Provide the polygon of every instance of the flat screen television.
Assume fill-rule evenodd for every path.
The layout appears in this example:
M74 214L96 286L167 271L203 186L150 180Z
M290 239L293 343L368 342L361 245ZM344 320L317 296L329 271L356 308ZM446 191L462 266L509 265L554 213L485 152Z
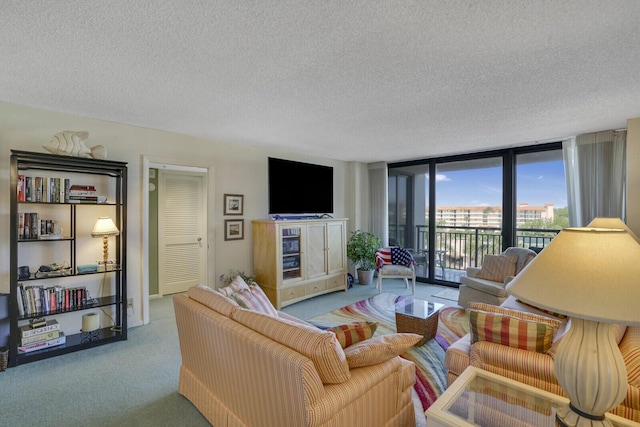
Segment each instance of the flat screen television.
M326 214L333 213L333 167L300 162L268 157L268 166L269 214L273 215L280 214Z

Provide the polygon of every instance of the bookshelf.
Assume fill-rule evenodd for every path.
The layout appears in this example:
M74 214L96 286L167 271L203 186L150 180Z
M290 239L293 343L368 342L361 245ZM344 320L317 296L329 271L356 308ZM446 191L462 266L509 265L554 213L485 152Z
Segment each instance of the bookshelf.
M10 226L9 367L127 339L126 231L127 165L122 162L12 150L10 162ZM109 245L109 263L102 263L102 239L92 238L92 229L98 217L110 216L119 231L118 235L110 238L113 243ZM47 341L25 337L25 331L38 321L47 323L46 332L51 332L55 338ZM98 323L83 323L90 318ZM90 324L91 330L82 330Z

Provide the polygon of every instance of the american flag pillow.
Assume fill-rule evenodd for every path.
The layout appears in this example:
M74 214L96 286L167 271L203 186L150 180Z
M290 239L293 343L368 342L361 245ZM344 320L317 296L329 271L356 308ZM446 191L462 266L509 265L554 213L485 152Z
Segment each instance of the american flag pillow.
M376 265L379 269L386 264L399 265L409 267L415 263L414 259L411 253L407 250L403 248L399 247L391 247L389 248L382 248L377 250L376 255Z

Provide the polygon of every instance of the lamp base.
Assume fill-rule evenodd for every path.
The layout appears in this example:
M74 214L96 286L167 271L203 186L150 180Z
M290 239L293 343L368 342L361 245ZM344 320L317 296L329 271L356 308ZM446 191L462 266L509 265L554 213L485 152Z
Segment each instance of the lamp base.
M576 409L573 405L570 404L560 409L556 415L556 426L563 427L590 426L588 427L613 427L611 421L605 418L604 415L594 416L584 413Z
M554 372L559 383L569 399L570 404L558 410L557 418L561 426L613 426L610 422L604 418L604 414L618 405L625 398L627 385L627 373L612 324L571 317L569 329L558 346L554 363Z

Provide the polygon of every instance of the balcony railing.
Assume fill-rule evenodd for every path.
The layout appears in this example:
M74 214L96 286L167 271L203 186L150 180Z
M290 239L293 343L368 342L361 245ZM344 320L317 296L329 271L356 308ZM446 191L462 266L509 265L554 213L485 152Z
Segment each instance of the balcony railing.
M498 254L502 252L502 237L500 228L484 227L467 227L463 226L449 227L437 227L436 234L436 244L435 251L440 254L438 258L446 271L450 271L453 274L445 274L445 280L456 281L460 274L455 274L449 270L465 271L470 266L478 267L482 265L485 255L492 254ZM534 247L543 248L562 230L558 229L548 229L520 228L516 231L516 246L526 248ZM428 250L428 226L418 225L416 229L416 250Z

